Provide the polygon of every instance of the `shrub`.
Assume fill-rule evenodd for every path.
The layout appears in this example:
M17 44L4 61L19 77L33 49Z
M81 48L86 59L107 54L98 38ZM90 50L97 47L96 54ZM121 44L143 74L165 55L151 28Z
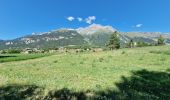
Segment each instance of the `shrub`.
M104 60L104 58L99 58L99 62L103 62Z
M1 54L17 54L21 52L21 50L9 49L5 50L3 50L2 49Z
M7 50L7 53L12 54L16 54L21 53L21 50L9 49L11 50Z
M121 54L125 54L125 50L124 52L123 50Z
M83 60L82 62L81 60L80 64L84 64Z
M149 44L145 42L141 41L138 41L136 46L139 47L149 46Z
M1 54L6 54L8 52L4 50L3 51L2 49Z
M58 60L55 60L54 63L58 63Z
M81 48L80 52L84 52L83 48L82 50Z

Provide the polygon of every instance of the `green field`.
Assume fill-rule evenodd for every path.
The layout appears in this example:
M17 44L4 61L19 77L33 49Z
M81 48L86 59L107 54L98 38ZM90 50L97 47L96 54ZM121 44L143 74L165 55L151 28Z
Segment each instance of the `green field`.
M123 49L111 51L95 52L73 53L56 54L51 56L40 58L21 61L0 63L0 99L4 98L7 99L11 98L16 99L56 99L69 99L73 100L78 99L98 99L102 100L113 99L119 100L126 99L132 100L131 99L139 100L143 99L156 100L166 100L170 99L170 46L160 46L155 47L134 48L130 49ZM0 58L0 62L1 61L6 58Z
M48 54L0 54L0 63L7 62L18 61L32 59L43 57L50 55Z

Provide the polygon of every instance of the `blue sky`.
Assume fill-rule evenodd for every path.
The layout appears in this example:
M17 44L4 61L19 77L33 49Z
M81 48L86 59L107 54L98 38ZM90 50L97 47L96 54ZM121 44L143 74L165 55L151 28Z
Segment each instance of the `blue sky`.
M29 34L36 32L44 32L60 28L72 28L85 27L89 25L94 23L104 25L110 25L119 30L125 32L129 31L158 32L170 32L170 0L0 0L0 39L11 39Z

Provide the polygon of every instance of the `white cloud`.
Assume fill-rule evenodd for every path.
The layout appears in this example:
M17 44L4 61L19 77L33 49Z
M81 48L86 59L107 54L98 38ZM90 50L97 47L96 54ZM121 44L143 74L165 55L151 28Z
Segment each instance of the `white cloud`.
M79 22L85 22L89 24L93 24L93 20L94 22L96 20L96 16L90 16L84 19L82 17L78 17L76 18L72 16L71 16L67 17L68 22L69 21L72 21L77 20Z
M84 20L87 22L85 23L92 24L92 22L96 20L96 17L94 16L90 16Z
M135 27L139 28L143 26L143 24L137 24Z
M69 21L71 21L75 20L75 18L71 16L67 17L68 22Z
M80 22L83 21L83 18L79 17L76 19Z

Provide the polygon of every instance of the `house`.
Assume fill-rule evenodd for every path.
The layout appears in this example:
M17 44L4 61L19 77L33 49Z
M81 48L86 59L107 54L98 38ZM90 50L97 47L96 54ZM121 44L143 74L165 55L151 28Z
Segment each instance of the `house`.
M33 49L29 48L25 48L23 51L24 54L28 54L33 53Z

